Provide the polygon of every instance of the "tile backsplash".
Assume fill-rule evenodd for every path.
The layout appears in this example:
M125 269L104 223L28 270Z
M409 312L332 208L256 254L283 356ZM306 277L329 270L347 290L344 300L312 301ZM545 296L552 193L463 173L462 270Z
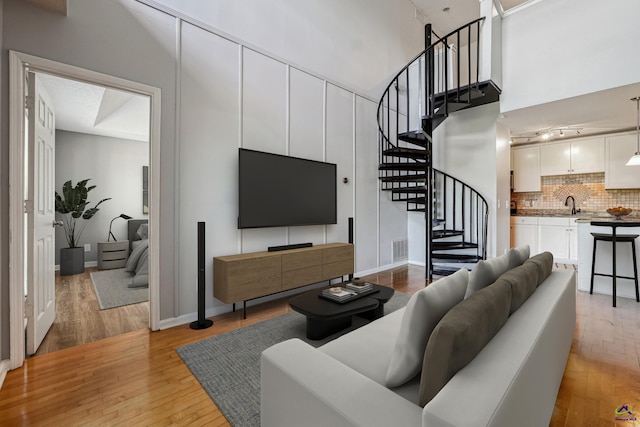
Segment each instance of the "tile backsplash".
M610 207L619 206L630 207L636 212L640 210L640 189L605 190L604 185L604 173L546 176L541 177L541 192L511 193L511 200L516 201L518 211L549 209L554 210L571 209L563 205L567 196L574 196L576 203L576 208L586 212L602 212Z

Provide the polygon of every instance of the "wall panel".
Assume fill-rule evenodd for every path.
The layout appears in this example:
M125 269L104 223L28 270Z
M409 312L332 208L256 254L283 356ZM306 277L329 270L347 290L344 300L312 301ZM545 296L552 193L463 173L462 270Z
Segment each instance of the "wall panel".
M332 84L327 84L327 98L326 143L327 161L337 164L337 224L327 226L327 242L348 242L348 218L354 216L354 178L353 163L354 97L352 92L347 91ZM343 183L343 178L347 178L348 183Z
M180 177L178 194L180 210L179 293L180 313L194 312L197 308L197 264L197 221L206 222L206 247L205 266L207 306L213 305L212 277L213 273L213 257L238 252L237 211L237 174L239 135L239 46L218 36L183 22L182 28L180 73L181 81L179 168Z
M287 93L286 80L286 65L278 61L256 52L245 47L242 51L242 147L252 149L280 154L286 154L286 97Z
M355 227L355 241L356 245L355 258L355 272L378 268L378 224L379 208L378 204L379 188L376 166L378 161L377 149L376 103L356 95L355 108L356 115L355 120L355 212L356 216Z

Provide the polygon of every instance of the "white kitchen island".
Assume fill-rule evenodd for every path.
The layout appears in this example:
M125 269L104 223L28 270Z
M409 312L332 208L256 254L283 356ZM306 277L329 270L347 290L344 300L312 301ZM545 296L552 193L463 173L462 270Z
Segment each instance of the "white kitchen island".
M592 226L592 221L603 222L624 222L625 227L616 227L617 234L640 234L640 218L632 218L621 220L605 218L581 219L576 220L578 226L578 290L589 292L590 287L594 239L591 233L612 234L612 227ZM634 276L631 248L631 244L618 242L616 248L616 275L630 277ZM596 273L612 274L612 243L599 241L597 249L596 260ZM620 297L636 299L635 284L632 279L623 279L618 277L616 281L616 295ZM594 276L594 292L607 295L612 295L612 277ZM640 261L640 238L636 242L636 257Z

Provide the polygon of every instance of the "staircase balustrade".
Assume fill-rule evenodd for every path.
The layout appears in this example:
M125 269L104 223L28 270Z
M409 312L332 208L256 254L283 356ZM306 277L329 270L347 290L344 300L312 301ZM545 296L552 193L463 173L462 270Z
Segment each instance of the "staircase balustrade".
M379 101L377 113L379 136L379 175L382 190L391 192L392 200L405 202L409 211L425 212L426 234L426 274L429 280L434 272L434 258L455 262L475 261L486 258L488 206L485 199L474 189L451 176L432 167L433 130L452 112L497 100L494 96L484 98L489 90L499 95L499 91L492 82L479 82L480 27L485 17L473 21L432 42L432 32L429 24L425 29L426 49L414 57L390 82Z

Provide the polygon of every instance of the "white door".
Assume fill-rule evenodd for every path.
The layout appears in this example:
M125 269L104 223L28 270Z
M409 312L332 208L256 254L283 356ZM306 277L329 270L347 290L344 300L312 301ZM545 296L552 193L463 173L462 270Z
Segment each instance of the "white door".
M55 243L54 239L55 213L54 205L55 127L55 113L49 97L36 74L29 72L28 77L29 98L28 118L29 126L28 130L27 227L27 302L26 306L27 328L26 342L27 346L27 354L31 355L35 353L55 319L55 290L54 253Z

